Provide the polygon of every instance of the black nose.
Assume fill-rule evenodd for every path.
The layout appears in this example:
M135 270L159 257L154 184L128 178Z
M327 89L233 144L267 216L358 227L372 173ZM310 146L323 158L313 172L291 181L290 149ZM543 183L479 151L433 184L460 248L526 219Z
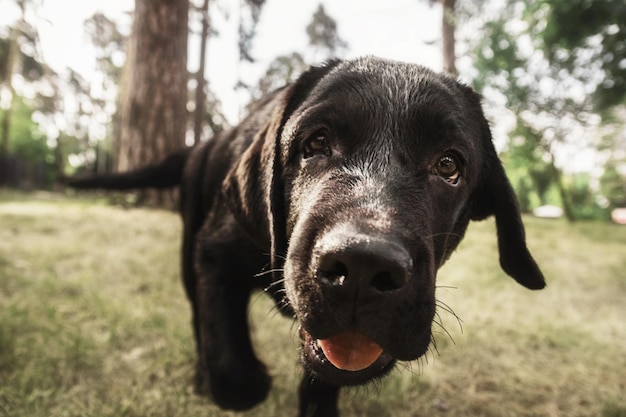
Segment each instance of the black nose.
M380 301L406 285L412 263L409 254L399 245L383 240L377 240L363 239L359 241L352 241L346 244L333 239L335 244L323 245L317 256L317 277L319 284L327 296L335 301L345 301L356 300L362 302Z

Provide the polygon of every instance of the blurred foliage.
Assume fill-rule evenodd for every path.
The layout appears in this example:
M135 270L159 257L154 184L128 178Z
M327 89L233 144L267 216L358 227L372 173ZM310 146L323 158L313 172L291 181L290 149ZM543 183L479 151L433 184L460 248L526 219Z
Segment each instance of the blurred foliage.
M521 176L516 187L519 194L536 193L539 204L547 204L546 192L552 187L557 188L561 206L569 220L605 216L606 208L600 207L607 202L611 206L616 199L602 194L609 189L599 189L596 179L580 174L564 173L557 156L567 148L585 152L620 148L619 135L614 133L601 136L600 131L611 123L622 130L626 119L611 117L615 109L626 103L626 59L621 51L626 49L626 3L601 0L508 0L498 9L496 3L490 10L492 17L484 21L481 35L473 40L475 74L474 86L488 97L500 97L514 114L517 124L507 145L507 166ZM529 195L523 195L520 200L530 205L532 200Z
M40 130L38 125L32 120L32 116L35 111L35 109L26 103L23 97L17 95L14 99L14 104L12 120L12 139L9 145L9 151L13 154L18 156L26 160L53 162L50 158L53 158L50 149L47 144L45 135ZM2 114L3 110L0 110L0 114Z
M207 85L205 88L206 93L204 98L205 104L203 114L203 130L202 139L209 138L229 127L229 124L223 111L221 101L214 92ZM195 83L191 81L189 89L189 103L195 103L195 91L194 93Z
M593 190L592 185L593 179L589 173L578 173L571 176L567 185L574 213L575 219L586 220L607 220L609 217L609 212L606 207L602 206L598 200L597 193Z
M537 136L527 129L523 129L523 125L518 125L516 130L512 131L512 137L507 150L502 157L509 171L514 171L518 176L525 193L536 192L540 205L548 204L547 193L552 181L549 163L545 160L545 156L537 142ZM530 211L530 206L522 206L526 211ZM524 198L529 200L529 196Z
M119 80L121 73L121 66L115 64L113 57L118 53L125 50L126 40L126 36L119 31L117 24L102 13L98 12L84 22L84 27L89 37L97 52L97 63L99 70L103 72L108 78L115 80Z
M260 18L261 10L266 0L243 0L241 4L246 6L241 8L242 17L241 18L239 28L239 37L238 44L239 48L240 60L251 63L255 61L252 54L252 43L256 33L256 27Z
M600 179L600 182L602 193L607 198L609 207L626 207L626 174L623 169L619 168L624 166L623 161L621 164L613 160L609 160Z
M38 36L34 27L25 22L19 22L18 28L12 27L7 28L7 32L6 37L0 37L0 83L6 82L9 69L9 54L11 46L12 35L11 32L17 31L13 36L18 45L17 62L13 64L19 73L23 76L26 81L35 81L44 76L46 70L45 65L36 58L35 53L37 46Z
M11 172L11 176L19 181L21 186L29 188L34 186L48 188L54 183L54 167L55 161L54 148L47 143L47 138L32 118L35 111L21 96L15 96L13 100L11 123L11 138L8 149L12 159L7 161L14 161L9 168ZM5 111L0 110L0 117L4 117Z
M0 115L0 160L3 165L0 170L0 187L15 183L23 183L30 187L47 185L48 172L45 167L49 162L46 155L47 145L43 135L35 135L31 118L33 112L25 103L16 87L17 81L16 75L20 75L21 84L37 84L46 85L46 77L53 77L54 73L41 61L38 49L39 36L35 25L27 19L28 12L41 4L37 0L19 0L15 2L19 12L18 17L13 21L0 28L0 93L2 97L2 111Z
M306 28L306 32L309 39L309 45L323 54L323 59L328 59L340 56L348 48L348 44L339 36L337 22L331 16L327 14L322 4L320 4L313 16L312 20Z
M293 80L304 71L308 67L303 56L297 52L276 57L269 65L264 74L260 79L256 88L252 90L253 102L268 93L280 87Z
M593 102L597 110L604 110L619 104L626 104L626 3L622 0L528 0L528 22L536 31L542 47L550 60L575 76L579 76L589 83L597 83L593 94ZM585 66L598 69L594 75L580 69Z
M314 53L313 62L307 61L304 53L294 52L276 57L268 66L265 72L258 82L256 87L242 85L250 92L252 100L248 107L249 108L262 96L294 80L313 63L338 57L347 49L348 45L339 35L337 23L325 10L321 3L316 10L306 28L306 32L308 39L308 46Z
M477 44L476 69L489 68L488 72L480 71L474 82L479 91L492 82L490 78L495 73L502 77L511 104L526 104L531 90L531 81L525 67L530 63L537 64L540 59L545 59L554 79L563 81L574 80L585 86L585 92L590 94L594 111L603 111L619 104L626 104L626 3L621 0L509 0L496 18L486 22L484 26L484 34ZM520 37L526 37L524 45L520 45Z

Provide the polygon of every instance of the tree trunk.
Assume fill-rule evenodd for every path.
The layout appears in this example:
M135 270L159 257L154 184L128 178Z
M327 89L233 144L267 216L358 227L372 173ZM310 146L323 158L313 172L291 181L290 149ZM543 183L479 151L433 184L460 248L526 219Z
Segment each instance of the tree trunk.
M2 120L0 123L0 161L2 165L0 168L0 186L4 186L8 184L8 171L7 167L9 156L9 146L11 123L15 94L16 94L13 83L13 76L14 68L19 56L18 33L18 28L11 28L10 32L8 56L5 71L6 75L5 79L6 89L8 96L8 104L2 113Z
M455 40L456 18L455 5L456 7L456 0L441 0L443 8L442 29L443 57L444 71L454 76L458 75L455 63Z
M202 14L202 26L200 52L200 63L196 78L197 82L195 99L194 122L194 143L198 143L202 137L206 108L206 89L205 71L206 49L209 27L209 0L204 0L201 12Z
M189 4L188 0L136 0L134 20L129 44L127 60L121 85L121 95L119 113L119 133L115 149L117 171L127 171L161 159L167 154L184 146L187 116L186 104L187 100L187 56L188 14ZM162 192L141 192L139 202L168 207L175 205L175 193L170 191Z

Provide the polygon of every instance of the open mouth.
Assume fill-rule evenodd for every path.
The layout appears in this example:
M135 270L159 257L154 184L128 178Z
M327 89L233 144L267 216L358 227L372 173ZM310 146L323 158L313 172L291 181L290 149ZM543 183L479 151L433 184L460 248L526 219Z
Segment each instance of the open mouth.
M320 378L334 384L343 385L359 385L386 374L393 366L395 361L393 357L385 352L378 344L360 332L351 330L339 333L326 339L315 339L304 329L300 327L300 335L302 342L302 354L304 363Z

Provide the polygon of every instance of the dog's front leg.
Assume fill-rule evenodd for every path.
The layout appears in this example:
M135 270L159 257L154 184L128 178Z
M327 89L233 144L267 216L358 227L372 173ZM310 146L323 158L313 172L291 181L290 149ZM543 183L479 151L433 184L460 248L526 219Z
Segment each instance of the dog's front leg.
M216 404L225 409L246 410L263 401L266 397L271 385L271 379L268 375L264 364L257 359L251 344L247 315L249 298L252 290L253 271L258 269L255 249L243 239L237 239L237 233L232 230L218 230L209 235L202 230L197 245L198 297L200 348L197 375L197 384L201 393L210 395Z
M299 417L339 417L338 406L338 400L340 387L336 386L330 385L312 376L306 371L301 381L299 389Z

